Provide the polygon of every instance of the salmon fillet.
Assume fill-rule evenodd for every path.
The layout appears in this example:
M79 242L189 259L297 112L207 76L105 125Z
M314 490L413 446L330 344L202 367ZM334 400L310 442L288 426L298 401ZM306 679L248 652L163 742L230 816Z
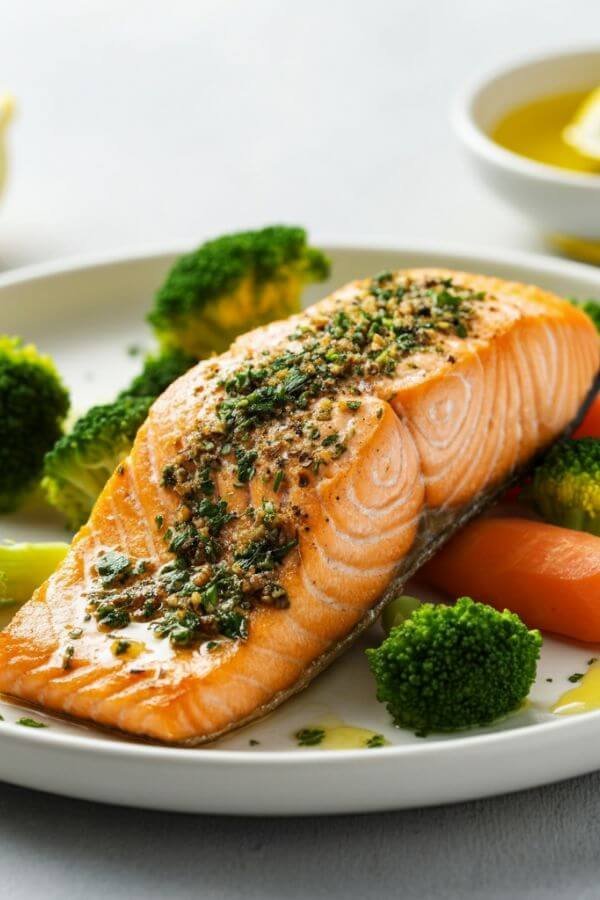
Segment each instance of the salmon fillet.
M128 458L113 475L59 570L39 589L0 636L0 691L51 710L163 742L195 744L208 741L269 711L306 684L376 618L386 600L435 549L575 421L595 386L600 360L599 338L588 318L566 301L533 287L470 274L440 270L406 270L351 283L302 314L244 335L226 354L201 363L172 385L154 404Z

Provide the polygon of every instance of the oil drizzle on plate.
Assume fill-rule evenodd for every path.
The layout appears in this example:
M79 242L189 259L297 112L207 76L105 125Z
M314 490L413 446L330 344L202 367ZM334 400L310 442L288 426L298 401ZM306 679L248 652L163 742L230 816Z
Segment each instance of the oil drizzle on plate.
M567 691L560 697L550 710L557 715L573 715L592 711L600 709L600 665L592 665L573 689Z
M380 733L364 728L352 725L339 720L334 719L306 726L298 731L294 736L300 746L312 747L327 750L372 749L384 746L389 746L389 742Z

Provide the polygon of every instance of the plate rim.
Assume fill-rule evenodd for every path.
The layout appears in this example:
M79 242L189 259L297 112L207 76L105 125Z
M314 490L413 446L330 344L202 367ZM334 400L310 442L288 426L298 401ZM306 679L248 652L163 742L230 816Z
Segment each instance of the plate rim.
M400 237L388 234L358 236L350 238L339 234L317 233L310 240L325 251L352 252L372 251L422 255L429 253L441 256L467 257L478 262L505 265L511 265L544 269L551 274L589 277L600 282L600 269L592 264L551 256L540 252L499 248L484 244L472 246L461 242L405 241ZM0 272L0 288L11 287L21 282L109 266L142 262L186 253L202 242L215 236L209 233L201 233L191 241L181 240L166 243L156 242L134 245L119 249L108 249L64 256L54 259L26 264Z
M185 765L197 765L200 760L223 766L238 764L256 766L325 764L326 766L352 762L364 766L377 759L447 755L481 747L483 752L488 745L526 743L528 737L545 732L551 736L565 730L571 735L593 733L600 721L600 710L481 734L465 734L419 743L381 747L374 755L365 754L362 749L331 751L308 747L301 753L291 750L233 750L214 748L209 745L181 746L146 743L129 736L104 732L104 739L91 734L78 735L31 729L6 721L0 723L0 743L4 734L17 745L58 747L117 758L143 757L148 762L175 762ZM317 234L313 241L327 252L378 252L468 259L478 264L538 269L545 274L586 279L597 282L600 291L600 269L587 264L526 251L499 249L484 245L470 246L464 243L423 241L410 242L388 235L349 238ZM190 242L180 241L74 255L25 265L0 273L0 309L2 304L2 291L17 285L50 277L85 272L98 268L141 263L184 253L206 237L201 235ZM72 724L93 731L95 725L72 720ZM32 712L52 717L53 713L32 707Z

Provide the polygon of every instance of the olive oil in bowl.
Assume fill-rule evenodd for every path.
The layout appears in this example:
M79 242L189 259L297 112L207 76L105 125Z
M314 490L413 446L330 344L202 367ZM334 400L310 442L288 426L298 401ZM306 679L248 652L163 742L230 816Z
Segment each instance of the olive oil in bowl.
M589 94L589 90L563 93L542 97L513 109L503 116L492 131L491 136L496 143L508 150L540 163L586 174L600 174L600 163L587 158L568 145L563 138L563 130L571 122L579 108Z

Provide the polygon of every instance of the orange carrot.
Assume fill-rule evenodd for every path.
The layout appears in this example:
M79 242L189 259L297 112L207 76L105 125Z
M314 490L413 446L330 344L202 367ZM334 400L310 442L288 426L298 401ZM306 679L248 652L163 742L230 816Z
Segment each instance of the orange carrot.
M586 533L519 518L481 518L472 522L459 532L419 573L425 582L455 597L466 595L502 610L506 608L518 614L529 627L534 627L590 642L600 641L600 538Z
M587 437L591 437L600 438L600 393L592 403L582 423L578 428L573 435L574 438Z

